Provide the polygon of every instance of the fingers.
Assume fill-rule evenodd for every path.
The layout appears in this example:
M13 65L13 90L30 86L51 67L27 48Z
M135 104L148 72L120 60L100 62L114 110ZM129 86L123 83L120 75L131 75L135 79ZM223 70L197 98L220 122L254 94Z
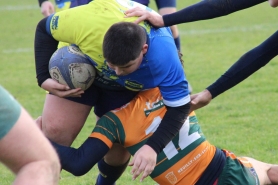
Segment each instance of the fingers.
M144 172L141 177L140 180L141 183L145 178L151 174L154 169L154 165L149 165L148 163L145 167Z
M132 166L131 173L133 175L132 179L135 180L141 173L142 175L140 179L141 182L148 176L152 173L155 167L156 163L156 159L157 155L153 149L146 145L143 146L143 147L136 152L133 158L129 164L129 166Z
M125 18L130 17L137 17L139 18L135 20L134 23L138 24L143 21L146 20L147 20L148 16L148 11L144 10L141 9L143 8L137 7L130 9L126 11L125 12L125 16L126 14Z
M136 24L138 24L143 21L146 20L146 16L142 16L140 17L133 22Z
M141 182L147 177L151 174L154 169L155 165L154 164L150 164L145 161L139 160L141 161L137 160L136 161L133 165L133 167L131 171L132 176L133 175L132 179L135 180L142 172L142 175L140 179Z
M137 13L140 12L142 9L138 7L134 7L134 8L129 9L125 11L126 18L127 17L139 16L141 15Z
M77 89L73 89L64 91L56 91L56 92L55 94L60 97L81 97L84 92L82 89L78 88Z
M133 174L132 180L134 180L141 174L142 170L141 168L140 170L141 161L142 163L141 159L136 160L136 157L134 157L133 162L133 166L131 172L132 176Z

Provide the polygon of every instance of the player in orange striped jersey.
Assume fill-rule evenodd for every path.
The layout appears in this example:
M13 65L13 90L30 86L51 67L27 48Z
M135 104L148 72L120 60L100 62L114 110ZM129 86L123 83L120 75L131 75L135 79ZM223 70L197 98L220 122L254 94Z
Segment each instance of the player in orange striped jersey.
M199 125L195 114L191 113L178 134L166 146L158 156L156 167L147 174L143 174L141 180L149 174L157 183L164 185L170 185L174 184L183 185L192 185L196 184L203 185L249 185L278 184L278 166L261 162L251 158L238 158L231 152L217 148L206 140ZM120 108L109 112L100 119L89 138L77 149L66 147L53 143L57 150L61 160L62 168L70 172L75 175L83 175L88 171L105 155L115 142L122 144L133 156L140 147L141 147L157 128L166 111L158 88L140 92L131 102Z

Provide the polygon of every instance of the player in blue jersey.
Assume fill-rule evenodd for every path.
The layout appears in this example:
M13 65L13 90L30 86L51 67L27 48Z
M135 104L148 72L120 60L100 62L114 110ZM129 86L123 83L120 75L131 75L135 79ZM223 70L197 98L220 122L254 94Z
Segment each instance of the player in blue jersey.
M204 134L201 129L196 116L193 111L177 135L169 142L157 158L156 166L153 171L150 171L141 177L141 181L148 175L159 184L164 185L254 185L278 184L278 166L261 162L249 157L237 157L231 152L224 149L219 149L207 141ZM86 141L77 149L63 146L53 143L58 152L61 160L62 168L76 176L80 176L88 172L96 163L100 159L108 152L114 142L121 143L133 156L140 147L141 147L157 128L166 111L166 108L163 103L162 97L158 89L154 88L139 93L132 101L120 108L106 113L97 123L93 131ZM125 184L133 184L128 182Z
M39 5L41 8L41 13L46 17L52 14L53 13L57 12L70 8L86 4L87 4L92 0L55 0L55 6L53 5L51 1L47 0L38 0L39 4Z
M278 55L278 31L277 31L261 44L246 53L215 82L209 86L202 92L192 95L191 110L195 110L207 105L211 100L227 90L238 84L254 73L269 62L276 56ZM175 13L163 16L151 13L139 8L132 9L125 12L129 16L141 16L136 22L137 23L143 20L147 20L156 26L168 26L176 24L209 19L227 15L234 12L245 9L266 1L267 0L255 0L251 1L247 0L210 0L212 1L205 0L185 8ZM278 0L268 0L271 7L278 7ZM182 16L187 15L189 16Z
M48 140L44 136L37 126L32 118L22 106L15 100L13 96L0 85L0 157L0 162L10 169L16 176L12 184L17 185L27 184L30 185L57 185L59 180L60 164L58 156Z
M40 21L37 27L35 39L35 54L37 78L39 86L52 93L47 95L41 120L43 131L47 137L56 142L63 145L70 146L82 127L90 111L94 106L94 111L98 117L109 111L121 106L131 100L139 91L155 87L159 87L167 107L167 112L163 118L161 123L156 132L150 137L146 143L136 154L133 169L139 174L145 171L149 171L155 164L156 156L179 130L183 124L188 114L190 98L186 80L170 29L166 28L157 29L153 28L146 22L141 24L138 30L138 25L131 23L138 32L134 32L134 36L140 38L137 40L128 40L125 44L136 47L135 53L124 66L120 65L114 63L114 59L106 61L102 51L102 46L105 33L114 24L125 21L132 22L136 20L136 17L128 19L124 18L124 11L134 6L143 6L131 1L121 0L95 0L87 5L81 6L58 12ZM88 58L96 68L98 74L92 86L88 90L84 91L80 89L70 89L66 86L58 83L50 77L48 69L48 63L52 53L56 50L59 41L77 45ZM115 173L110 170L105 170L112 166L106 165L107 167L101 168L100 171L107 176L99 176L97 184L112 184L118 178L122 171ZM130 156L124 149L119 159L113 155L105 157L101 162L101 166L105 166L106 162L114 166L127 164L126 163ZM133 53L125 52L117 55L124 55L128 57ZM127 29L129 25L124 25Z

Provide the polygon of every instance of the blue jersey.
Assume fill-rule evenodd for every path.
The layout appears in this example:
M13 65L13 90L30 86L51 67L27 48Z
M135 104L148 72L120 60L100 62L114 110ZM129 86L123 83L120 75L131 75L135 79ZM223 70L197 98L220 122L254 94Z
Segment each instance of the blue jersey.
M146 54L144 55L143 60L139 68L134 72L130 74L123 76L117 76L114 70L107 68L101 71L106 75L115 80L122 85L131 90L136 91L144 90L152 88L159 87L160 90L164 99L164 104L171 106L178 106L183 105L185 101L189 103L188 89L188 85L184 73L181 62L179 58L171 32L169 28L156 29L152 28L148 34L148 39L147 44L150 46Z
M158 29L154 28L146 22L139 24L145 29L148 36L148 50L138 70L126 76L117 76L113 70L108 67L102 53L102 44L105 33L114 23L123 22L133 22L137 17L125 18L124 11L135 6L141 6L146 7L132 1L124 0L95 0L87 5L77 7L59 12L49 17L47 23L46 27L48 31L56 40L77 45L81 50L88 57L99 72L104 74L109 78L117 82L128 89L135 91L139 91L157 87L159 88L164 99L164 103L169 106L175 107L187 104L190 100L187 82L185 76L171 32L169 28L162 28Z

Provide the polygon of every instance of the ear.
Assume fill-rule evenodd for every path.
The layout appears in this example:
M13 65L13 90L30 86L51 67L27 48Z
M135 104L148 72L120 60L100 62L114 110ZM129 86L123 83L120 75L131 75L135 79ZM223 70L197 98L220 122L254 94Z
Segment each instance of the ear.
M144 44L142 48L143 55L144 54L147 52L148 48L148 44Z

